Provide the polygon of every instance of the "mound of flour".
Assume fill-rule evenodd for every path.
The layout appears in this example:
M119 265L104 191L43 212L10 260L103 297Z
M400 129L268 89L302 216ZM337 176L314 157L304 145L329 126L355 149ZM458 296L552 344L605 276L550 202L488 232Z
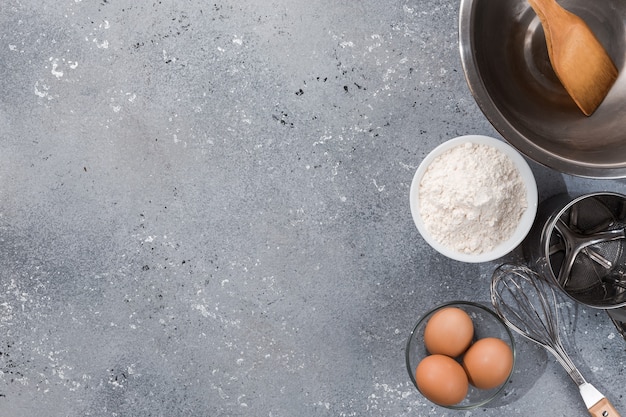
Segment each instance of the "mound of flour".
M469 254L478 254L493 250L497 245L511 237L527 207L525 186L516 167L509 157L496 148L483 144L465 143L448 150L433 161L426 171L419 185L419 204L420 214L429 233L444 246L458 252Z

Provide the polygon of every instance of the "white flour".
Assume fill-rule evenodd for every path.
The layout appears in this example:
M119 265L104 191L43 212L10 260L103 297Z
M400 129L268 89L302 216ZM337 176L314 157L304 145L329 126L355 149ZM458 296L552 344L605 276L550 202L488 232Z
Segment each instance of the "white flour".
M517 226L527 206L525 186L517 169L509 157L496 148L487 145L467 143L450 149L435 159L426 171L419 185L420 213L427 229L434 238L443 245L458 252L470 254L478 254L492 250L495 246L511 237Z

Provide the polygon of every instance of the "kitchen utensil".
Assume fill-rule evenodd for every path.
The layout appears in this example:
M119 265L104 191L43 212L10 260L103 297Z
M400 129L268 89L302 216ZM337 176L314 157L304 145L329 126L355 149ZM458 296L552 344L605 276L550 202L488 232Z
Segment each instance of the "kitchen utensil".
M578 385L581 396L590 414L596 417L616 417L620 415L607 398L590 383L586 381L569 356L563 346L559 333L558 314L555 293L550 284L531 269L524 266L505 264L497 268L494 272L491 285L491 297L492 303L497 312L506 324L518 333L532 341L546 348L558 361L564 368L573 381Z
M590 116L601 103L617 79L618 71L607 52L587 25L581 18L563 8L554 0L528 0L531 6L537 14L542 24L544 30L549 57L555 72L566 90L584 114Z
M626 240L623 236L626 222L626 196L618 193L605 192L587 194L574 198L566 194L559 194L544 201L539 205L537 218L524 244L525 254L528 265L554 284L574 300L591 307L605 310L622 336L626 339Z
M547 259L549 266L554 272L559 286L570 291L578 292L587 290L597 284L597 278L608 274L617 264L620 260L623 245L623 241L612 243L612 241L624 238L624 228L614 228L616 224L616 215L609 209L607 199L612 197L601 195L594 195L579 200L572 204L567 204L565 210L560 211L548 238L550 242L550 255ZM562 247L562 253L557 249Z
M626 233L623 227L618 229L600 231L589 234L585 234L575 231L561 219L558 219L555 225L555 230L560 234L564 249L565 257L560 267L557 279L561 286L566 287L570 279L572 267L573 267L577 257L584 250L591 246L620 239L626 238ZM588 251L583 253L597 263L601 264L604 268L608 269L613 265L605 258L599 255L594 251Z
M469 91L486 117L506 141L531 160L564 173L593 178L626 178L626 77L623 73L626 56L626 0L559 0L563 6L583 19L604 47L620 72L616 83L592 117L586 117L575 104L555 74L549 59L543 28L539 19L526 0L461 0L459 14L459 41L461 60Z

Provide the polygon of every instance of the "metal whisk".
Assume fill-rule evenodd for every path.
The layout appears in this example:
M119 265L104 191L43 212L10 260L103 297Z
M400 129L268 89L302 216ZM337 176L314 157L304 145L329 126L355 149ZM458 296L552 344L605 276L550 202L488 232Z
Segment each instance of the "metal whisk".
M498 314L509 327L523 336L544 347L553 354L579 388L580 393L587 408L592 416L603 417L620 417L618 413L606 397L584 378L571 359L564 348L560 338L556 297L552 286L531 269L525 266L505 264L497 268L494 272L491 285L491 297L492 303Z

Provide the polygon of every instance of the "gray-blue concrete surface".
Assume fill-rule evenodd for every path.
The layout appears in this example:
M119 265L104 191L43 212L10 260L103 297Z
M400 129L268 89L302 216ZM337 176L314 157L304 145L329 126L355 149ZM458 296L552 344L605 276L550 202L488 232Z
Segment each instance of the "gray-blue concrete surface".
M577 388L547 352L519 338L515 374L501 399L473 411L454 412L427 402L412 386L404 362L404 344L418 316L439 303L460 299L488 303L490 275L500 261L468 265L444 258L426 245L412 222L408 199L410 182L420 161L433 147L455 136L474 133L500 137L475 104L464 79L458 48L458 1L440 0L176 0L3 0L0 6L0 417L19 417L364 416L569 416L587 413ZM626 413L625 345L604 312L570 304L571 318L563 324L570 353L588 379ZM623 180L600 181L570 177L532 163L541 199L560 191L626 190Z

